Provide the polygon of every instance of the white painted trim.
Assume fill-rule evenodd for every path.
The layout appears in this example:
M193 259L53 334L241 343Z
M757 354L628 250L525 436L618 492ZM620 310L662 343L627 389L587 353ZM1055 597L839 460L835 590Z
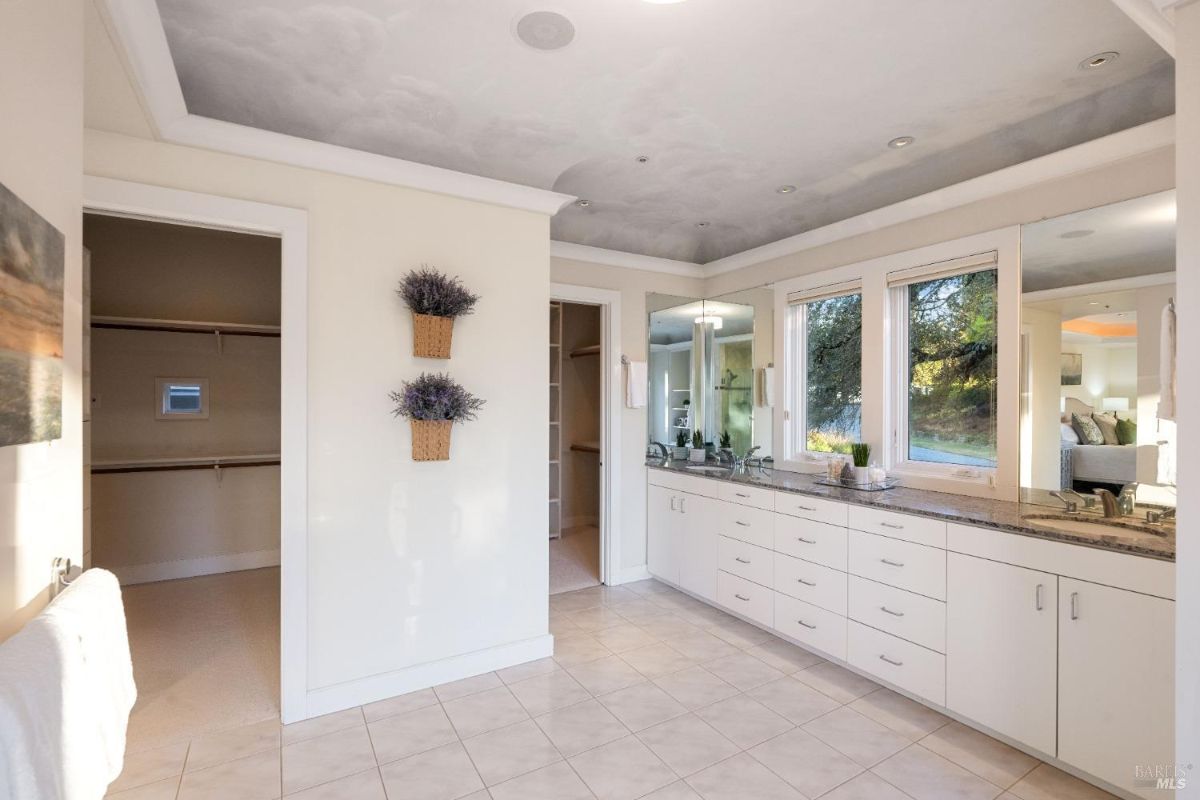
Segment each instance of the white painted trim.
M84 210L279 236L281 243L281 465L280 469L281 551L281 715L285 724L310 717L308 708L307 475L308 214L303 210L91 176L83 176Z
M621 445L624 373L621 342L621 296L619 291L555 283L549 287L549 299L559 301L599 305L601 320L601 380L602 402L600 440L601 477L600 514L601 583L612 585L618 582L618 570L621 563L621 528L620 524L622 461Z
M274 549L187 559L147 564L107 567L118 579L122 586L138 584L278 566L280 562L280 550Z
M704 278L706 273L705 268L699 264L631 253L560 241L551 241L550 253L552 257L621 268L654 272L696 278Z
M1171 56L1175 56L1176 39L1173 18L1173 7L1184 4L1171 0L1113 0L1114 4Z
M619 573L618 584L630 583L655 578L644 565L624 569Z
M548 634L529 639L405 668L312 690L308 697L309 716L317 716L393 697L443 683L483 674L535 660L552 656L554 637Z
M1116 133L878 209L708 263L704 268L707 277L712 277L849 238L1074 174L1175 144L1175 118L1171 116Z
M123 53L145 103L153 126L164 141L333 173L553 216L575 196L470 174L193 115L188 113L155 0L98 0L107 11L114 43Z
M1022 303L1034 303L1107 293L1133 290L1155 286L1174 284L1176 280L1176 272L1168 272L1122 278L1107 281L1028 292L1022 295Z

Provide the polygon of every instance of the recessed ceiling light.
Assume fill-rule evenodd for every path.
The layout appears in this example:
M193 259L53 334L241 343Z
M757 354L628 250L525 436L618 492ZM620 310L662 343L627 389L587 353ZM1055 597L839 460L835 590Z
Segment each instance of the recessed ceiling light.
M1097 301L1091 301L1087 304L1093 306L1099 305L1101 304Z
M902 149L914 143L915 142L915 138L911 136L902 136L893 139L888 142L888 147L894 149Z
M1109 65L1119 58L1119 53L1114 51L1106 51L1088 57L1079 62L1078 67L1082 70L1088 70L1097 69Z
M515 24L515 34L523 42L532 48L545 51L560 49L570 44L575 35L575 27L567 17L553 11L535 11L521 17Z
M581 198L575 201L575 205L579 207L584 208L590 206L590 200Z
M1073 230L1062 233L1059 238L1066 239L1074 239L1087 237L1095 233L1095 231L1090 229L1076 229L1078 230Z
M636 162L640 164L645 164L650 160L648 156L644 155L640 155L635 158Z
M710 223L706 221L700 221L695 224L697 228L703 228L708 227Z
M796 191L796 186L792 185L783 185L778 187L776 191L781 194L788 194L792 193Z

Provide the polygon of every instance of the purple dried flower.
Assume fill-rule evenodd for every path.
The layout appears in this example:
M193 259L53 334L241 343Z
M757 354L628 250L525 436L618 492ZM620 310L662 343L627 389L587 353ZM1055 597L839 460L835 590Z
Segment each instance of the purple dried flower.
M396 404L393 415L416 420L451 420L457 422L476 419L476 413L486 402L472 395L448 375L423 373L416 380L404 382L400 392L392 392L388 395Z
M471 313L479 297L468 290L457 277L452 278L424 264L421 269L411 271L402 279L398 293L414 313L442 317L457 317Z

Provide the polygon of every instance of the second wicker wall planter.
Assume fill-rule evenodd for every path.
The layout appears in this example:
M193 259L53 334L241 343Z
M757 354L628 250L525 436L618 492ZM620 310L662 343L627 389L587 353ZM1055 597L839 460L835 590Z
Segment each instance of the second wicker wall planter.
M477 413L485 401L474 396L448 375L424 373L415 379L404 383L401 390L389 395L396 404L393 415L410 419L412 435L412 458L416 461L440 461L449 459L452 427L455 422L463 422L475 419Z

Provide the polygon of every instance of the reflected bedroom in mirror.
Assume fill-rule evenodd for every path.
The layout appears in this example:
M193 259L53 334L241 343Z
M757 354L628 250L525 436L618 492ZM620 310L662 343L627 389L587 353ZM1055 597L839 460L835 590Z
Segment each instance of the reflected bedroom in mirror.
M706 300L697 300L653 294L646 299L649 312L648 394L647 401L649 454L699 462L716 459L731 467L748 463L757 469L770 467L772 361L772 292L764 287Z
M1170 191L1041 221L1022 228L1022 321L1021 470L1022 497L1026 502L1099 511L1115 503L1124 514L1133 506L1173 510L1176 496L1174 379L1175 193Z

